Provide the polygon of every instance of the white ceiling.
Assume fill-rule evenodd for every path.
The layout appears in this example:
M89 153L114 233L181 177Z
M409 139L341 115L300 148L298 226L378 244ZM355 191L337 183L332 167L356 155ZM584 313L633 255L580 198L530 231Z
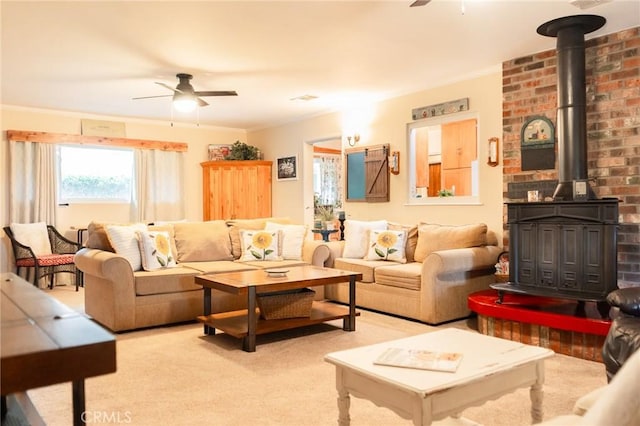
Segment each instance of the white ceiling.
M154 81L176 87L176 72L192 73L194 90L237 90L238 97L206 97L210 105L186 116L174 113L173 121L248 129L257 129L438 86L498 68L503 61L554 48L557 39L537 35L536 27L549 20L567 15L596 14L606 17L606 25L586 38L640 26L640 0L615 0L582 10L564 0L521 1L517 0L433 0L426 6L409 8L413 0L375 1L224 1L170 2L106 1L37 2L4 0L0 3L2 47L1 102L5 105L60 110L105 115L171 121L170 97L134 101L132 97L172 94ZM290 100L306 94L319 96L313 101Z

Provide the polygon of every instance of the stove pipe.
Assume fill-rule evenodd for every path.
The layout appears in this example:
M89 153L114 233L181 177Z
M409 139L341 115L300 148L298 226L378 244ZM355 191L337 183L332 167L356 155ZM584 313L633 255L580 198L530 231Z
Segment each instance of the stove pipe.
M557 37L557 81L558 99L557 122L559 173L559 183L553 195L554 201L563 201L597 199L588 182L587 162L586 90L585 73L585 44L584 35L601 28L606 22L606 18L596 15L578 15L554 19L537 27L537 33L546 36Z

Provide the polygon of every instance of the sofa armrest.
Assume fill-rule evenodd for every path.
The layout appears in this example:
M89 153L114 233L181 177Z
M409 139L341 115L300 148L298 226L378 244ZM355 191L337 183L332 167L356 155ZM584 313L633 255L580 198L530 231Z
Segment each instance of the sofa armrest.
M438 251L430 253L422 264L421 273L420 302L421 320L431 324L436 324L468 316L470 312L467 301L469 295L475 292L487 289L494 280L495 262L502 249L497 246L490 245L488 246L456 249Z
M325 266L331 254L329 248L326 243L320 240L311 240L309 239L304 241L303 247L302 254L303 261L312 265L321 267Z
M480 271L489 269L494 267L501 250L498 246L487 246L466 248L437 251L430 253L424 261L422 267L423 283L426 276L436 277L442 275L453 274L472 271Z
M344 249L345 241L344 240L340 241L331 241L325 243L327 246L330 252L329 258L327 260L324 266L332 268L334 267L335 259L341 258Z
M77 252L74 259L77 267L84 273L85 287L85 312L103 325L114 331L134 328L135 320L135 295L134 275L130 263L123 257L115 253L96 249L84 248Z
M133 280L133 271L128 261L123 257L115 253L97 249L83 248L75 254L74 261L77 267L85 274L111 280L116 277L131 277Z

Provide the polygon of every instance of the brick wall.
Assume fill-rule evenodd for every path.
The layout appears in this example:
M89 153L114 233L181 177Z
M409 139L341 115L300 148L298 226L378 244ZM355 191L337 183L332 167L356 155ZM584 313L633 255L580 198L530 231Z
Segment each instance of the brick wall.
M619 207L618 256L618 286L640 286L640 27L591 39L585 43L588 154L588 175L597 198L616 197L621 200ZM556 125L557 96L556 53L555 49L503 62L503 197L505 201L524 201L508 198L508 184L557 179L557 136L556 141L556 169L528 171L521 171L520 148L520 130L525 121L533 116L546 116ZM504 247L508 246L506 207L504 211L505 236Z

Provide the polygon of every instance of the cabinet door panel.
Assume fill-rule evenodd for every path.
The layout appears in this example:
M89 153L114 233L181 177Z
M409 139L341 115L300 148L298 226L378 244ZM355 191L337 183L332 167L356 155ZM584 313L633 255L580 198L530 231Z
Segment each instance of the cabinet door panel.
M455 188L454 195L459 196L466 196L471 195L471 168L462 168L458 169L450 169L442 171L443 183L444 188L451 190Z
M202 163L203 171L203 220L247 219L271 216L271 190L272 174L271 169L272 161L214 161Z

